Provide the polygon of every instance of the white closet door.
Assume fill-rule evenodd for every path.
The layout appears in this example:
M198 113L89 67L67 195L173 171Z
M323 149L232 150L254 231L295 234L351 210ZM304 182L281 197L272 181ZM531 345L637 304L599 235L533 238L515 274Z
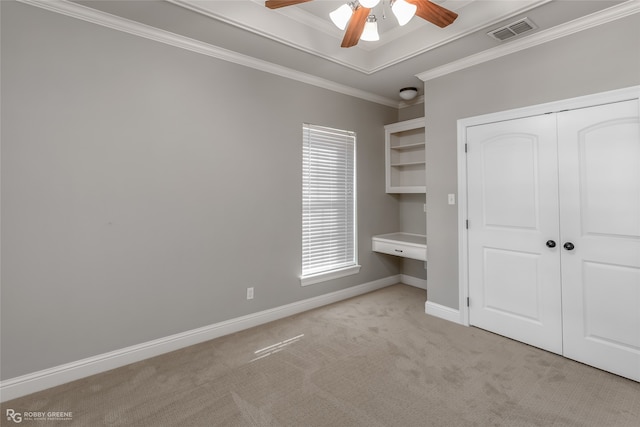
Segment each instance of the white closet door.
M562 294L564 334L564 356L640 381L640 131L638 101L634 100L565 112L558 114L558 129L560 176L560 190L562 281ZM571 250L562 247L569 242L575 247Z
M554 114L481 125L467 128L468 153L467 157L469 234L468 245L470 312L470 324L558 353L562 352L561 300L558 210L558 174L556 140L556 122Z

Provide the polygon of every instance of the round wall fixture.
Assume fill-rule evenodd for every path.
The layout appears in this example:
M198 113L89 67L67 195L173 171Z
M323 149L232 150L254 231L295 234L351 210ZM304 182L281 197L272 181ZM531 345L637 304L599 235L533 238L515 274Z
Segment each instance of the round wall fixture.
M400 89L399 94L400 97L405 100L410 100L414 99L417 95L418 91L416 87L407 87Z

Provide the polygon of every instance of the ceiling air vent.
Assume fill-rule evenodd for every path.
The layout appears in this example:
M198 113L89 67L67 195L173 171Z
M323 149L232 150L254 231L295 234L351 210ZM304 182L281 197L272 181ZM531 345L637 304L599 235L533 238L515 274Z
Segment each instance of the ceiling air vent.
M491 37L500 41L504 41L511 38L537 28L537 26L528 18L524 18L517 21L502 27L493 30L487 33Z

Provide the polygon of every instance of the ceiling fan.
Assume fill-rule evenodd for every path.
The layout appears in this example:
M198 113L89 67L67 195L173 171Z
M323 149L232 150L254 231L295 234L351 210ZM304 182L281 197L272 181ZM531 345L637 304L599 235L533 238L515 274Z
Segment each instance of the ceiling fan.
M341 47L346 48L355 46L361 38L365 29L365 25L369 22L375 22L375 17L370 14L371 8L380 2L378 0L361 0L354 1L342 7L347 6L347 11L352 14L346 16L345 25L348 19L348 25L342 42ZM404 25L414 14L427 21L443 28L454 22L458 15L457 13L451 11L428 0L397 0L393 2L392 10L398 5L402 5L406 8L410 9L410 13L401 25ZM264 5L268 8L275 9L307 2L312 0L266 0Z

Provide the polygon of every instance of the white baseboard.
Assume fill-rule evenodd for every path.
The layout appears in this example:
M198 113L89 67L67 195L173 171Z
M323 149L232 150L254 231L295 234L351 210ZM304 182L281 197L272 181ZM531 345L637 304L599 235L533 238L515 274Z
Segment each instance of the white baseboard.
M427 288L427 281L424 279L417 278L413 276L410 276L402 274L401 273L400 278L401 283L422 289L426 290Z
M0 382L0 401L6 401L82 378L183 348L296 314L383 288L400 282L400 274L388 277L323 295L255 313L151 341L32 373Z
M428 301L425 304L425 312L426 314L441 318L452 322L460 324L464 324L461 319L461 314L459 310L455 309Z

